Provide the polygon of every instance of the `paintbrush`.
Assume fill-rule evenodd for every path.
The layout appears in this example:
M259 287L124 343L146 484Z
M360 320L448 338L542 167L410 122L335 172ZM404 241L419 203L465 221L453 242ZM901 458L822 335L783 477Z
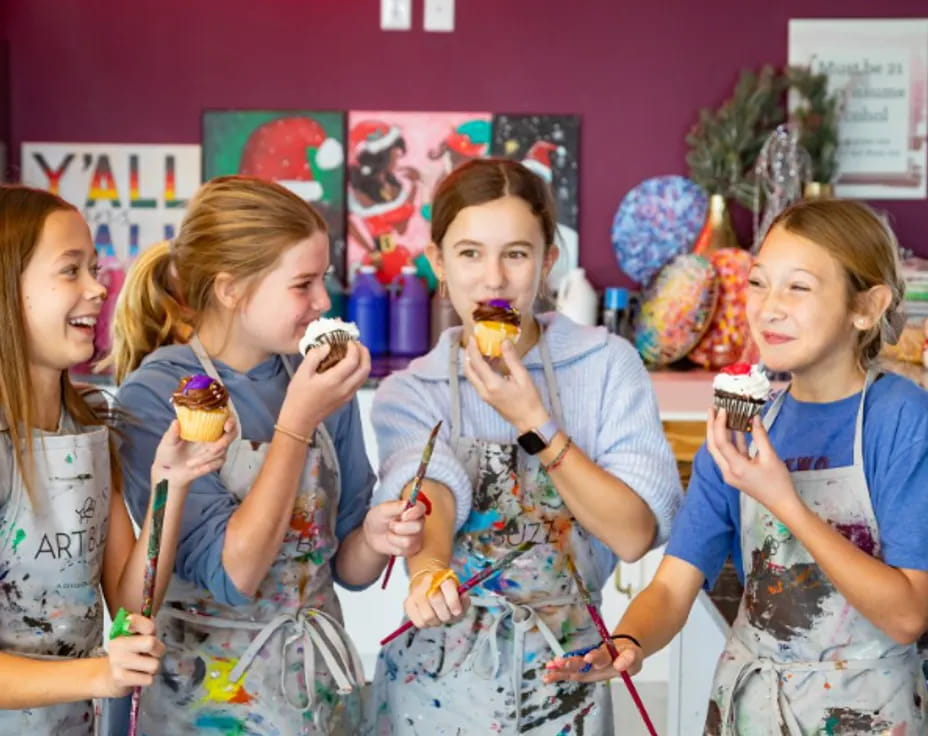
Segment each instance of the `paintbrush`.
M147 559L143 585L142 615L149 618L152 614L153 602L164 516L168 490L168 481L164 479L156 484L153 496L151 527L148 544ZM137 725L141 688L135 687L132 694L130 714L129 736L135 736L137 732Z
M464 593L483 583L489 578L511 564L515 559L534 546L534 542L525 542L495 562L487 566L458 586L457 591L459 595ZM409 620L379 642L382 647L414 626L413 621Z
M568 568L576 584L581 597L596 628L613 661L618 657L618 652L598 610L575 565L569 554L566 558ZM621 676L637 708L650 735L657 736L656 731L644 705L627 671L621 671Z
M419 466L414 477L411 491L403 511L405 511L415 506L419 496L426 470L430 460L438 432L442 424L442 419L432 429L422 454ZM390 578L396 559L396 555L391 555L386 567L381 588L385 589Z

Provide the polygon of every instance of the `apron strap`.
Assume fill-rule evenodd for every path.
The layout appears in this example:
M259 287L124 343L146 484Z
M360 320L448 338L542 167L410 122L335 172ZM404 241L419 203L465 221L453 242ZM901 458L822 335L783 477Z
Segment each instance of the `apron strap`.
M471 604L486 609L492 621L480 631L467 660L473 672L484 679L496 679L502 660L498 641L500 625L507 619L511 619L513 630L513 643L510 658L510 666L516 713L516 731L521 727L521 696L525 642L526 634L537 628L556 657L563 657L565 653L557 638L532 605L514 603L501 596L487 596L471 595ZM543 601L533 605L556 606L575 604L576 598L562 597Z
M193 334L188 342L205 373L218 382L222 383L217 368L203 346L197 335ZM229 393L228 406L236 421L236 440L242 440L242 422L232 399Z
M560 429L565 432L563 411L546 336L546 329L539 326L540 331L538 343L545 379L545 383L551 410ZM449 348L449 376L451 423L450 433L452 446L455 446L461 437L461 405L458 370L458 360L459 344L455 340Z

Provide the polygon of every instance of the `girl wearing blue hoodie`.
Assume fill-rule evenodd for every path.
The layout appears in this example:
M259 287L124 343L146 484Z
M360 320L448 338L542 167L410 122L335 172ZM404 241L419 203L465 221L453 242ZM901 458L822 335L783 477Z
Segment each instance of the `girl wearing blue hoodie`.
M423 506L404 512L401 500L368 508L374 478L366 458L355 394L368 375L371 359L362 344L352 341L344 358L327 371L316 372L329 346L296 355L305 328L331 306L322 280L330 259L325 221L309 204L279 185L246 177L224 177L207 182L192 200L176 239L146 251L132 269L117 306L113 359L120 406L138 420L127 425L122 455L127 475L126 498L138 519L149 497L145 477L158 436L172 417L169 398L183 376L204 372L225 385L240 431L221 470L193 484L181 527L175 571L157 625L167 650L161 674L143 696L139 729L147 736L217 730L224 733L289 734L357 733L360 714L358 690L364 679L357 654L344 629L333 581L355 590L373 582L391 554L416 552L421 541Z

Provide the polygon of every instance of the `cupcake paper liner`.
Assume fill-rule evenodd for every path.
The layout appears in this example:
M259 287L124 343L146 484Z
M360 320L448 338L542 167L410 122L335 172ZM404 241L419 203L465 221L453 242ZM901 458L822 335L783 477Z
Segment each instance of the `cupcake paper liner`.
M474 326L474 334L478 348L482 355L489 358L498 358L502 356L502 343L508 339L515 342L520 334L520 327L499 322L477 322Z
M193 409L175 405L174 408L179 422L181 438L187 441L200 442L214 442L222 436L224 426L229 414L229 409L225 407L211 410Z
M745 432L750 431L753 418L758 414L766 402L755 400L749 397L741 396L721 391L714 391L714 404L717 410L726 409L726 427L732 430Z

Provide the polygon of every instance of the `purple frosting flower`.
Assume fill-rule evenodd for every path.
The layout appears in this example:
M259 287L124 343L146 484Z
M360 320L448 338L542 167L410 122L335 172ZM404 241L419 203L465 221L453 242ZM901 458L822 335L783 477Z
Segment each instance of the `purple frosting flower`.
M503 299L492 299L487 302L488 306L496 308L509 309L511 308L510 301Z
M202 374L194 374L186 384L183 390L184 393L194 390L208 389L214 380L210 376Z

